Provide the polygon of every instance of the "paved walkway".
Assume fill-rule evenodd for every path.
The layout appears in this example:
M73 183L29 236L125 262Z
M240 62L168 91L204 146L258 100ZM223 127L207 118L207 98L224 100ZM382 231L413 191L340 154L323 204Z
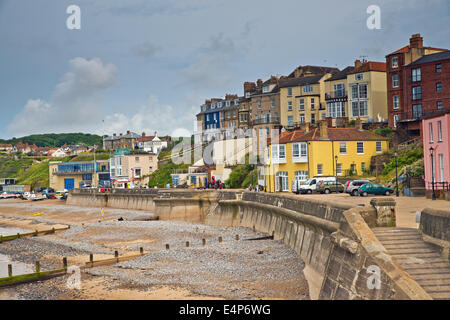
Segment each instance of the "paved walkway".
M434 246L423 241L419 230L412 228L374 228L373 230L376 236L391 255L400 265L433 299L450 299L450 262L442 257L438 251Z

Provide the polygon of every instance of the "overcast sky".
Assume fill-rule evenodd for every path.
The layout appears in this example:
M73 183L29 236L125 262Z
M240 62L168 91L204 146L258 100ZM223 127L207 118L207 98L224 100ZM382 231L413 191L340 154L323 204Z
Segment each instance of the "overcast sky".
M177 129L193 130L195 116L205 98L222 97L227 93L242 94L242 83L275 75L286 75L299 65L325 65L342 69L361 56L367 56L370 60L385 61L385 55L407 44L412 33L422 33L425 45L450 48L450 0L317 0L313 1L293 0L264 1L258 0L0 0L0 138L8 138L37 133L81 132L103 134L121 133L130 130L140 133L157 131L161 134L171 134ZM67 6L75 4L81 8L81 30L70 30L66 28ZM369 30L366 25L368 6L374 4L381 7L381 30Z

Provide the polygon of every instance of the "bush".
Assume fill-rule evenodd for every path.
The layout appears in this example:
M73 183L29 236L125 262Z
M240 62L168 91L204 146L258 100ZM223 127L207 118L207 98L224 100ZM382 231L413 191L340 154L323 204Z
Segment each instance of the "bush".
M400 170L405 166L410 165L417 161L421 159L423 160L423 150L420 146L420 148L412 149L403 154L400 154L397 159L397 165L399 170ZM383 175L385 175L395 169L396 164L395 157L393 157L390 161L385 167L383 171Z
M252 165L239 165L234 168L229 177L229 179L225 181L227 188L242 188L244 182L249 175L253 168ZM248 182L247 186L252 182Z
M392 135L395 131L394 129L390 128L378 128L380 129L376 129L375 132L376 134L384 137L388 137Z

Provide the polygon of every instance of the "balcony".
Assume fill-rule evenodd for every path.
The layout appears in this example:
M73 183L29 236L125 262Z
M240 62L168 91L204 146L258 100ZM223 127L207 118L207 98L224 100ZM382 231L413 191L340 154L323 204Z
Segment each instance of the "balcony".
M347 100L347 94L345 90L342 90L338 91L334 91L325 93L325 98L326 100L339 99L343 99Z
M424 110L414 110L406 112L401 113L397 114L399 115L399 121L411 121L420 120L425 117L433 116L443 114L450 111L450 107L445 109L440 109L422 111Z
M253 126L254 125L269 124L280 124L280 121L279 117L269 117L271 118L266 118L256 119L252 121Z

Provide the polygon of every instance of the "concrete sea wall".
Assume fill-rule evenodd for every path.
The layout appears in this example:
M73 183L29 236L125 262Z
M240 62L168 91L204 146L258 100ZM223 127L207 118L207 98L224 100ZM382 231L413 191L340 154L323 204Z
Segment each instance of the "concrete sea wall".
M220 191L204 190L200 191L190 190L154 189L150 190L122 190L100 195L96 191L74 190L67 199L69 204L83 205L112 206L122 208L152 210L162 220L175 219L221 226L243 226L274 236L274 240L281 240L299 254L305 263L305 275L309 284L311 298L319 299L430 299L429 295L395 262L370 229L375 227L395 225L395 202L392 198L374 199L370 206L354 207L310 199L306 196L285 195L227 190ZM375 281L375 285L369 285Z

